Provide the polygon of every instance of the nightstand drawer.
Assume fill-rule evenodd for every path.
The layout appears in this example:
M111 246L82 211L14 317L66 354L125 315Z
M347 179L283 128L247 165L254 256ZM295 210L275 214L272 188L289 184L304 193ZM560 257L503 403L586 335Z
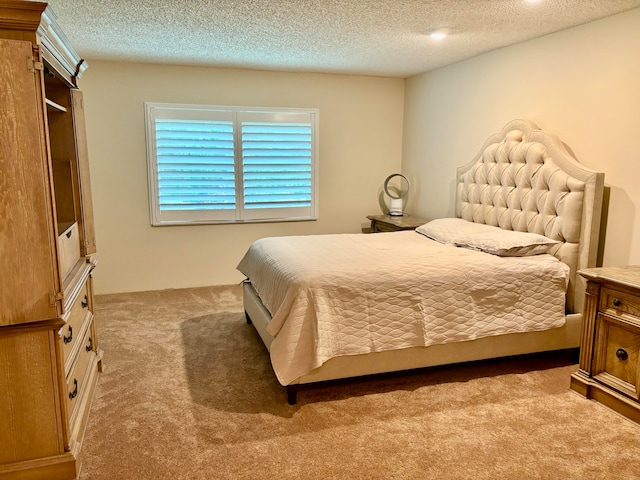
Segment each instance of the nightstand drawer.
M636 399L640 398L639 364L640 358L640 330L635 323L605 314L599 314L598 317L596 362L593 373L595 379L619 391Z
M366 217L371 221L371 229L372 233L383 232L390 232L408 230L412 230L428 222L427 220L409 215L405 215L400 216L380 215L370 215Z
M389 232L399 231L404 230L394 225L378 222L375 226L375 232ZM408 229L412 229L416 227L412 227Z
M600 300L599 311L615 311L617 314L624 313L640 317L640 300L637 296L633 296L617 290L603 287L600 296Z

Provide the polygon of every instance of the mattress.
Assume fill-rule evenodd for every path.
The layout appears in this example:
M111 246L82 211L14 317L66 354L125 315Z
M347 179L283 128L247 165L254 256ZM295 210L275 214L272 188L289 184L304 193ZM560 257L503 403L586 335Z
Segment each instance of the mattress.
M562 326L565 321L565 295L569 272L568 266L548 254L525 257L500 257L482 252L439 243L412 231L386 233L297 236L264 238L253 243L237 267L249 280L272 317L267 331L274 337L270 347L272 365L280 384L287 385L334 357L471 340L488 336L550 329Z

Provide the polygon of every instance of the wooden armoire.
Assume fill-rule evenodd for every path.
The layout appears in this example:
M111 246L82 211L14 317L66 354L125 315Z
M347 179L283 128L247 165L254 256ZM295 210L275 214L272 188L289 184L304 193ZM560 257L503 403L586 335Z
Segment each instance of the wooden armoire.
M92 276L95 262L90 256L96 251L82 94L76 83L86 67L59 28L55 16L46 3L0 0L0 479L75 479L80 471L79 452L102 359L94 326Z

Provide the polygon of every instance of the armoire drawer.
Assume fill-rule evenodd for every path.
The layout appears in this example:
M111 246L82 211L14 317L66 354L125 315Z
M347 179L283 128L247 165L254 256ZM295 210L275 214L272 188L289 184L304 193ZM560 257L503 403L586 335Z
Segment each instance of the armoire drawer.
M63 280L73 268L80 258L80 244L78 226L77 222L67 226L59 226L60 229L65 228L63 232L59 232L58 241L58 250L60 270L60 275Z
M639 366L640 358L640 325L614 316L600 313L598 317L597 341L597 352L593 378L619 391L636 399L640 399L640 370Z
M65 374L67 374L73 363L74 358L72 354L76 348L84 332L88 326L87 323L92 315L87 282L82 287L67 316L65 326L60 330L59 334L62 341L62 346L65 369Z
M93 335L93 319L91 319L89 326L81 340L80 348L71 371L67 378L67 410L72 420L75 416L77 407L81 402L87 387L87 379L90 365L93 365L93 361L96 356Z

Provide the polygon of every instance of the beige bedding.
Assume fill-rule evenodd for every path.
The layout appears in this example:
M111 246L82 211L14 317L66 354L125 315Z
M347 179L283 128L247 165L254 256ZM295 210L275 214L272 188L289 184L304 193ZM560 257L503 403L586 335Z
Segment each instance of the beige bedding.
M280 384L286 385L334 357L471 340L488 336L549 329L561 326L565 323L565 297L569 268L552 255L504 258L477 251L438 243L412 231L372 234L353 234L266 238L254 242L237 267L250 279L253 287L272 316L268 331L274 338L270 350L273 367Z

